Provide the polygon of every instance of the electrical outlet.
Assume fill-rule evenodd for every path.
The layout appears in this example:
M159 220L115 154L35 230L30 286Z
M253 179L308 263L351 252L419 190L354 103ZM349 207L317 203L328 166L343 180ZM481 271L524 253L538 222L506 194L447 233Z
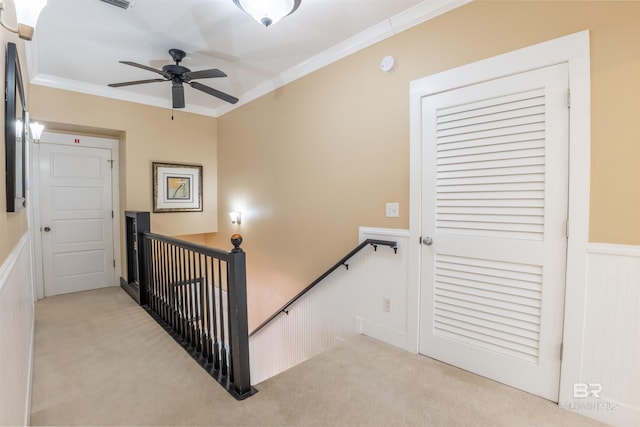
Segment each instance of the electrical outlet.
M397 203L386 203L386 217L392 218L396 218L399 217L399 203L395 202Z
M391 312L391 300L387 298L384 298L383 301L383 310L386 312Z

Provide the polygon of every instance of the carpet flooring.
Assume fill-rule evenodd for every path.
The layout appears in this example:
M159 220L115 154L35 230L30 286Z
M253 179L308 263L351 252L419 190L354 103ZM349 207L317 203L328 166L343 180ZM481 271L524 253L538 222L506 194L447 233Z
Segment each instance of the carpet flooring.
M37 303L31 418L31 425L106 426L294 426L304 425L335 426L347 425L376 426L596 426L601 424L559 408L556 404L423 356L412 354L364 336L357 336L277 376L256 385L259 393L239 403L201 369L180 346L118 287L98 290L49 298Z

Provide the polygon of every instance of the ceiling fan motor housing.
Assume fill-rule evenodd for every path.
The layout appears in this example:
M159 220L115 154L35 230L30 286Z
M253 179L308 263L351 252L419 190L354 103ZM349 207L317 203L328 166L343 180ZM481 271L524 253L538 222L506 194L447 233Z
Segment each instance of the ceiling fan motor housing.
M174 76L179 75L177 76L190 72L190 69L187 68L179 65L170 64L162 67L162 71Z
M153 72L161 75L163 79L158 78L107 84L111 87L118 87L166 81L171 81L172 85L172 94L173 108L185 108L183 83L186 83L193 88L233 104L239 101L237 98L193 80L199 79L228 77L225 73L218 69L208 69L193 72L189 69L180 65L180 62L185 58L186 54L183 50L177 49L170 49L169 53L176 64L170 64L163 66L161 70L131 61L120 61L120 63Z

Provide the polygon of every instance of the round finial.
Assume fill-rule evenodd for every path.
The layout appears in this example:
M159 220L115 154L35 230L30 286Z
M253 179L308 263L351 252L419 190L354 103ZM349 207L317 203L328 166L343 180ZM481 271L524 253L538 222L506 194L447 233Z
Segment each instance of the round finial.
M240 249L241 251L240 246L242 243L243 239L241 235L236 233L231 236L231 242L234 246L234 251L239 251Z

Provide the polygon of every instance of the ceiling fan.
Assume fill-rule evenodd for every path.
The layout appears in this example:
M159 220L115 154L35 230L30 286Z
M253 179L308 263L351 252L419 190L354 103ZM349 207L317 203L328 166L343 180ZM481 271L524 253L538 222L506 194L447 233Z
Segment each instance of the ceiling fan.
M160 74L163 78L150 79L108 84L111 87L118 87L157 82L172 81L172 96L173 108L185 108L184 89L184 82L193 88L201 91L230 103L234 104L238 102L238 98L232 96L200 83L191 80L210 78L226 77L228 75L218 69L210 69L198 71L193 71L179 64L187 54L179 49L169 49L169 54L176 63L163 66L161 70L133 62L127 61L119 61L120 63L132 66Z

